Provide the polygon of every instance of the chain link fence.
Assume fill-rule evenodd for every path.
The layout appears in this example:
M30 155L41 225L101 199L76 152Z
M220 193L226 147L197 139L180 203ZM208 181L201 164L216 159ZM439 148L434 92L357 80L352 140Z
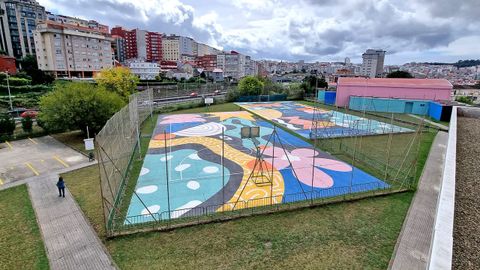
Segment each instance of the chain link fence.
M140 132L138 127L153 113L153 91L150 89L130 95L129 103L113 116L110 118L102 129L96 136L96 147L100 173L102 202L104 214L105 222L107 229L111 226L112 220L115 214L120 212L118 208L121 198L130 166L135 152L139 147Z

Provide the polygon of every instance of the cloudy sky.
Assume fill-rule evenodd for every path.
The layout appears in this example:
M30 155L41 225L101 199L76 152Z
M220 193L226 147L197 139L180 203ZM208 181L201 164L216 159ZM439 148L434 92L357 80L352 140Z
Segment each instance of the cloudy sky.
M191 36L197 40L225 50L234 49L252 56L256 59L263 59L319 61L337 61L349 57L355 62L361 62L361 53L368 48L381 48L387 51L386 64L400 64L413 61L433 61L454 62L460 59L480 59L480 0L295 0L37 0L51 12L88 19L94 19L109 26L120 25L130 28L138 27L147 30Z

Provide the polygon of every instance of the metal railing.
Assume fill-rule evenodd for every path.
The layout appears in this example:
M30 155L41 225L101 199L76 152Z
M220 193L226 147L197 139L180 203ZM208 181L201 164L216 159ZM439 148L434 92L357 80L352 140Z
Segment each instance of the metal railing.
M148 214L137 215L122 217L118 216L115 220L113 225L108 233L110 236L133 233L138 231L155 230L163 230L180 227L229 219L257 214L261 214L285 210L294 209L361 198L403 191L381 182L371 182L369 183L357 184L349 186L335 187L319 190L313 190L305 192L279 195L253 199L245 201L231 202L220 204L205 205L192 208L179 209Z

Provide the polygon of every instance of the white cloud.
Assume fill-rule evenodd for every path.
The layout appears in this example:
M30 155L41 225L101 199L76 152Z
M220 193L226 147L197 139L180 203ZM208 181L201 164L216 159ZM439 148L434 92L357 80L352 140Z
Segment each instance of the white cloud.
M49 9L70 15L93 19L112 25L124 25L128 27L138 27L150 30L191 36L202 42L227 49L233 49L252 54L256 58L270 58L294 60L339 60L347 56L356 60L366 48L382 48L388 50L387 64L391 58L395 61L413 61L417 58L438 57L438 61L445 59L480 56L473 44L478 44L478 30L480 26L480 10L476 6L479 0L439 0L434 2L418 0L346 0L342 1L328 0L234 0L230 1L216 0L152 0L148 1L128 0L38 0Z

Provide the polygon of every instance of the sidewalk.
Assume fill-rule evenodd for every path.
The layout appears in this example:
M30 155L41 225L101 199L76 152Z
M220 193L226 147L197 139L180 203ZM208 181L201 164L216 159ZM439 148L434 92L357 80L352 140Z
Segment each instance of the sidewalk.
M93 229L88 222L70 193L67 186L65 198L58 197L58 192L55 184L58 178L58 174L49 174L36 177L35 181L28 181L27 185L44 243L49 261L51 270L80 269L86 269L90 270L97 269L116 269L109 255Z
M417 269L426 269L431 246L432 235L434 227L437 201L442 178L445 159L446 147L448 139L448 133L440 131L435 138L431 149L422 175L420 179L418 188L411 204L393 254L389 269L395 270L406 269L412 270Z

